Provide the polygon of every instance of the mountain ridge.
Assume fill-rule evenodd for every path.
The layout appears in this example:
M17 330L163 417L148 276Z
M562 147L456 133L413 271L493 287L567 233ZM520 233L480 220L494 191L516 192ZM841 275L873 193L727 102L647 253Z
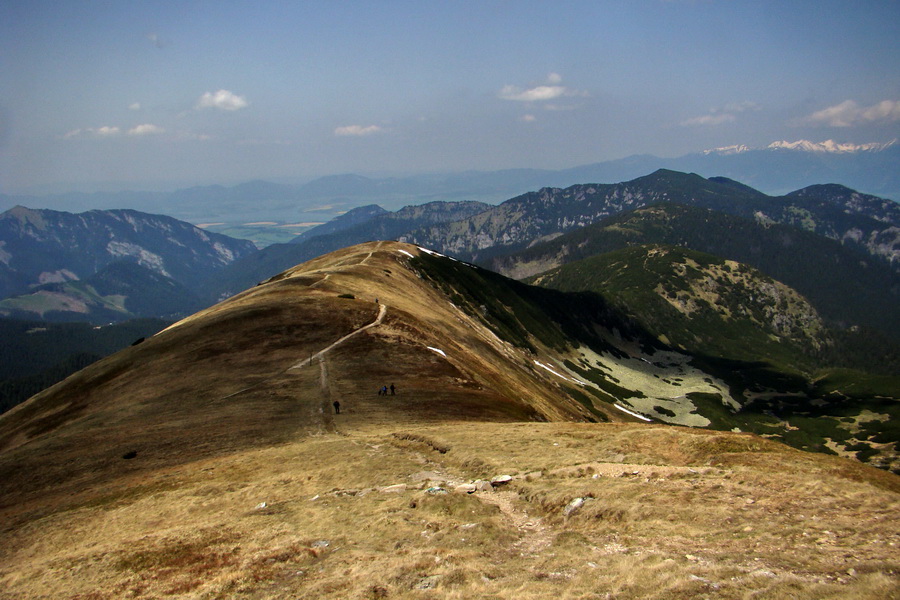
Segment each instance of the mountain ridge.
M728 385L642 333L595 294L574 295L529 286L409 244L373 242L337 251L289 269L69 377L0 418L0 517L4 524L0 554L0 596L13 597L229 596L293 598L402 597L426 594L512 598L586 596L609 590L622 598L733 597L754 593L809 599L823 595L881 598L896 589L896 512L900 502L900 477L847 459L795 450L759 435L648 423L634 413L667 415L682 394L697 410L729 412L733 397ZM850 448L875 425L866 415L806 418L810 423L829 423ZM645 396L666 390L671 402L632 394L630 373L648 382ZM700 416L683 410L685 425Z

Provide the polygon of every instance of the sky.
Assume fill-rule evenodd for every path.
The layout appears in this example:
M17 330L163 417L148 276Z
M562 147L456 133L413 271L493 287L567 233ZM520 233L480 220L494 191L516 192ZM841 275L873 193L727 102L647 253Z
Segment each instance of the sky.
M110 189L160 189L251 180L300 181L337 173L380 175L520 168L559 169L642 154L670 157L736 144L758 147L780 140L834 140L845 143L887 142L900 136L900 3L896 0L610 0L547 2L493 0L465 1L182 1L0 0L0 194Z

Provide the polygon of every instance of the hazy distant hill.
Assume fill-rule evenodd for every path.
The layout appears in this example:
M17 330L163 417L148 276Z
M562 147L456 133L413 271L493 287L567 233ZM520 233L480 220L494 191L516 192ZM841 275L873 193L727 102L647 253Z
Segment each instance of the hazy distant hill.
M0 215L0 299L16 295L15 310L42 314L51 311L66 311L65 302L71 302L73 317L102 321L115 317L147 316L195 310L197 306L194 296L201 279L256 250L252 243L205 231L173 218L127 210L94 211L78 214L16 207ZM82 303L89 300L99 312L90 316ZM30 307L28 297L37 303Z
M427 204L405 207L395 212L388 212L373 206L362 207L306 232L287 244L275 244L237 261L209 280L208 286L209 298L214 301L234 294L297 264L327 253L352 245L373 240L393 240L405 233L432 224L449 222L467 218L488 209L488 205L478 202L432 202Z
M108 323L137 318L157 317L175 319L193 313L206 305L197 294L175 280L136 263L122 261L110 263L85 279L45 284L34 287L30 292L13 296L0 300L0 316L22 319L43 319L49 321L87 321L93 323Z
M0 210L19 205L74 211L97 209L129 208L166 214L196 223L272 220L293 223L313 210L332 215L358 206L376 203L392 211L403 206L441 200L454 201L470 200L497 203L529 191L549 187L565 188L585 182L610 183L631 180L659 169L698 173L705 177L723 176L742 182L775 196L815 184L833 183L896 200L900 199L900 144L868 144L856 146L829 141L818 143L801 140L795 142L775 142L764 148L749 148L741 145L669 158L641 155L558 170L514 169L386 177L345 174L324 176L301 185L290 185L261 181L252 181L233 186L211 185L181 189L170 192L140 192L136 191L56 194L46 196L0 195Z
M387 213L388 211L377 205L373 204L358 207L350 210L321 225L312 228L293 238L290 243L299 243L304 240L311 238L330 234L345 230L368 222L374 218Z

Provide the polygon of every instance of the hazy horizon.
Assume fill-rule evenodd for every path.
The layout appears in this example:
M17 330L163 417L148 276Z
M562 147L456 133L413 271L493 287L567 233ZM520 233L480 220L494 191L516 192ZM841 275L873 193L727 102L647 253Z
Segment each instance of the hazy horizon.
M409 174L516 168L561 169L644 154L669 158L729 145L764 146L776 140L827 140L857 144L888 141L900 137L899 2L739 2L649 0L642 2L517 3L513 2L252 4L243 2L172 4L141 2L6 2L0 12L0 193L45 193L65 191L165 190L215 183L226 185L254 179L297 183L332 174Z

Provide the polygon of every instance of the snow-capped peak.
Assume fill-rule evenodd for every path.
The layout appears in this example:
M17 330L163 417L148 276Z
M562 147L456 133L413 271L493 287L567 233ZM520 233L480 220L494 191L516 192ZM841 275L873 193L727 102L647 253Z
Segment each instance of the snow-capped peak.
M711 154L728 155L743 153L751 150L752 149L748 146L742 144L738 145L734 145L712 149L703 151L703 154L707 155Z
M782 141L777 141L768 145L766 149L778 149L795 150L811 152L830 153L853 153L867 151L881 151L894 144L898 140L893 140L887 143L867 143L863 144L843 143L838 143L831 139L821 142L813 142L806 140L799 140L794 142Z
M876 152L884 150L896 144L898 140L896 139L886 143L876 143L878 142L860 144L846 143L840 143L830 139L822 142L814 142L806 140L801 140L790 142L785 140L773 142L764 148L770 150L789 150L820 153L847 154L862 152ZM731 155L743 153L763 148L753 148L743 144L736 144L702 151L703 155Z

